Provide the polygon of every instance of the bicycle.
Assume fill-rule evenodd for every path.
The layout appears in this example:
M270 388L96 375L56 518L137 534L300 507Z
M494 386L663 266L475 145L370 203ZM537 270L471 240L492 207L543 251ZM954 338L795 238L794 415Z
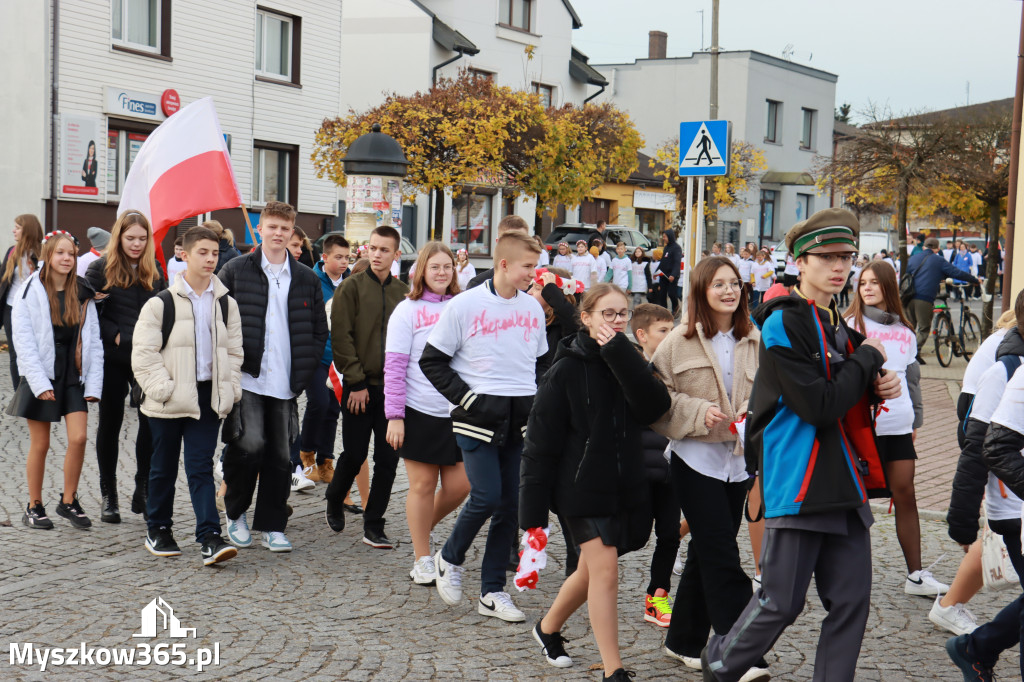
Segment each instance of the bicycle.
M936 356L940 365L945 368L950 365L954 356L969 360L980 344L981 336L981 324L979 318L967 307L966 292L973 285L958 285L946 280L947 292L951 287L959 289L961 293L960 300L959 329L955 334L953 328L953 319L947 303L949 293L937 296L934 305L935 315L932 328L932 334L934 338Z

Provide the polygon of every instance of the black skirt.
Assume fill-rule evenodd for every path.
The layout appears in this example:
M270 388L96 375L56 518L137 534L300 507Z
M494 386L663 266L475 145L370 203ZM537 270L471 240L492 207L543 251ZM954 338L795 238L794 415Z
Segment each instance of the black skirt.
M883 463L904 460L916 460L917 456L913 440L912 434L908 434L876 436L876 442L880 458Z
M567 541L572 542L577 549L585 542L598 538L605 546L616 547L618 556L642 548L647 544L652 526L652 519L649 504L643 504L637 508L623 512L615 516L597 517L566 517L562 519L564 524L563 531L567 537Z
M457 445L450 418L435 417L418 411L407 405L405 409L405 437L403 445L398 454L403 458L426 464L441 466L450 466L462 461L461 451Z
M6 411L7 415L43 422L58 422L67 414L78 412L87 412L88 408L84 393L84 388L79 381L78 373L74 363L74 348L76 329L57 325L54 330L55 340L55 354L54 379L52 383L55 401L41 400L34 396L27 380L23 376Z

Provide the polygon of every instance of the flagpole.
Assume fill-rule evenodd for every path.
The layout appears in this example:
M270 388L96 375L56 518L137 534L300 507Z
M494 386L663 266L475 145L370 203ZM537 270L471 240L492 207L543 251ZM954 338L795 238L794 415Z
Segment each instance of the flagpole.
M243 211L243 213L250 238L255 248L259 243L256 237L246 205L243 202L240 206Z

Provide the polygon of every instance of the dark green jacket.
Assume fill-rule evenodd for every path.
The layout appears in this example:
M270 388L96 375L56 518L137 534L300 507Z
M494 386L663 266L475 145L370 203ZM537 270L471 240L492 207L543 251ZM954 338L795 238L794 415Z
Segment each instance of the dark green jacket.
M349 390L358 391L370 385L383 386L386 333L388 322L393 311L409 292L409 287L389 274L383 283L368 269L345 279L335 292L331 312L331 344L336 370L342 375L344 384Z

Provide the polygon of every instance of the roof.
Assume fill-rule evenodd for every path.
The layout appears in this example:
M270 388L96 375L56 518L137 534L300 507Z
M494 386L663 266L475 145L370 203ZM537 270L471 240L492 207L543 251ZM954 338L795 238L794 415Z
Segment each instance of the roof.
M752 61L760 62L834 83L838 81L838 75L818 69L753 50L734 50L730 51L722 50L718 54L722 56L735 55L745 55ZM633 60L631 63L623 62L596 65L600 67L625 66L631 65L637 66L644 62L660 61L665 62L692 60L699 56L710 56L710 52L694 52L690 56L682 57L667 57L663 59L656 59L642 58Z
M570 75L575 79L579 81L599 86L607 86L608 82L603 75L588 64L588 57L576 48L572 46L569 68Z
M833 137L854 137L863 134L863 131L857 126L839 121L834 121Z
M975 121L999 117L1011 117L1013 112L1014 100L1011 96L1010 98L928 112L892 119L885 123L908 125L918 124L931 125L944 120ZM866 127L882 123L882 122L865 126Z
M572 19L574 30L582 27L582 23L577 13L576 13L569 0L562 0L562 2L569 14Z
M632 173L626 181L631 184L655 184L660 186L664 180L664 176L659 176L655 175L656 168L660 167L664 170L668 170L666 166L654 160L648 155L638 152L637 154L638 166L637 170ZM653 160L654 166L651 165Z
M470 55L477 55L481 50L464 35L439 19L435 13L418 0L409 1L432 18L432 37L435 42L445 49Z
M815 184L814 178L810 173L804 172L794 172L768 171L761 177L760 184L796 185L805 186L811 186Z

